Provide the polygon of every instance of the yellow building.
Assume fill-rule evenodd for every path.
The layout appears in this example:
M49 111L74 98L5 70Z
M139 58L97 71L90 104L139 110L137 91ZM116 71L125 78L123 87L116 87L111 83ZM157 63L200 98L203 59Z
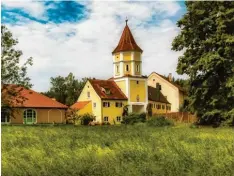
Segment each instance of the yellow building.
M159 97L157 97L158 93L153 87L149 89L147 82L147 77L142 75L142 54L143 50L138 46L127 24L127 19L126 24L119 42L116 48L112 51L113 67L113 77L108 80L89 80L84 87L79 97L77 102L71 107L78 107L78 114L91 113L96 117L95 121L101 123L105 122L114 123L119 123L122 119L123 107L127 105L128 111L130 113L141 113L146 112L147 107L149 103L156 107L161 107L159 108L153 108L153 113L162 113L170 111L170 104L162 94L159 89ZM151 93L148 93L148 89Z
M101 123L106 122L108 122L112 124L117 124L121 122L122 118L123 108L127 103L127 98L117 85L113 80L98 80L94 79L92 80L88 80L85 85L79 97L77 102L73 105L70 107L78 110L78 114L81 115L87 113L91 114L95 116L95 122Z
M157 87L157 85L160 86L162 94L167 97L167 99L171 104L171 111L174 112L178 112L180 107L181 106L183 105L185 97L186 97L186 93L183 88L182 88L178 85L172 82L172 76L170 73L168 77L166 77L155 72L152 72L148 77L148 85L152 87Z
M166 97L162 94L159 87L155 88L150 86L148 86L148 92L149 104L151 104L152 112L152 114L156 114L167 113L171 112L171 104L167 101Z

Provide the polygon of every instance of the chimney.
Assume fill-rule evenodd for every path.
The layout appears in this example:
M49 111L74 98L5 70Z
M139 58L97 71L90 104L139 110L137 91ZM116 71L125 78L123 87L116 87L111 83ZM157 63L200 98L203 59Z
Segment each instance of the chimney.
M169 73L168 78L171 83L172 81L172 73Z

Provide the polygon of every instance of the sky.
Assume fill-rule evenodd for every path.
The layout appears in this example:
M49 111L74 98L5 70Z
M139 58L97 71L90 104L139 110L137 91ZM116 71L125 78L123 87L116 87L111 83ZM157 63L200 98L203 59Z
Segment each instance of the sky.
M174 38L179 34L180 30L175 23L187 12L183 1L150 1L148 2L132 1L41 1L17 0L13 1L7 0L3 0L1 4L1 22L6 25L13 35L19 42L16 48L23 51L23 55L21 58L21 63L25 62L27 58L33 57L33 65L28 68L28 75L31 79L33 85L33 89L40 92L49 90L50 86L50 78L58 76L66 76L71 72L79 79L86 77L94 77L97 79L107 79L113 76L112 56L112 52L117 45L125 25L125 19L128 18L128 25L138 45L143 49L142 60L142 75L148 75L154 71L167 76L170 73L177 78L182 76L176 75L176 69L178 58L182 53L171 50L171 44Z

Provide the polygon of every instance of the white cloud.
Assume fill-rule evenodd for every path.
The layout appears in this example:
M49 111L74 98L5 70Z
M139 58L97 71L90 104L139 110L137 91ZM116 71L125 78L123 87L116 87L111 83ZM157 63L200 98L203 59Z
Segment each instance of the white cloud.
M15 1L7 0L3 0L2 3L6 8L19 8L23 10L28 13L34 17L41 17L39 18L43 17L44 11L45 13L45 8L42 2L30 1Z
M127 15L129 19L129 26L139 46L144 50L143 55L143 74L150 74L153 70L162 74L175 73L177 60L179 53L171 52L171 43L174 37L178 34L178 30L175 25L166 17L175 15L181 7L175 2L150 2L146 3L118 2L94 2L86 4L87 8L91 11L87 19L77 23L68 23L56 24L52 23L46 24L42 24L32 21L24 25L14 25L8 26L15 36L19 39L19 43L18 47L24 52L23 60L31 56L35 59L33 66L29 68L29 75L32 79L34 85L34 89L38 91L44 91L48 90L50 82L50 77L61 75L66 76L70 72L74 73L77 78L88 77L95 77L101 79L106 79L112 76L112 57L111 53L117 45L123 29L125 25L124 21ZM165 19L159 22L155 25L150 25L146 28L139 24L150 20L153 15L162 15ZM68 34L72 32L76 34L69 37ZM116 16L120 16L119 20Z

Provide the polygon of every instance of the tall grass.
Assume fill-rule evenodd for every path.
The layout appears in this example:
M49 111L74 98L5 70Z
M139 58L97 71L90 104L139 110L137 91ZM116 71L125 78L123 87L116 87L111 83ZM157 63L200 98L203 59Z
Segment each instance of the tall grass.
M2 175L8 176L23 175L60 175L64 176L69 175L74 175L93 176L98 175L103 176L107 175L114 176L156 175L165 176L175 175L180 176L187 175L212 176L216 175L225 176L227 175L234 176L234 133L233 129L222 128L216 129L191 129L185 126L160 128L149 127L144 124L139 124L131 126L97 126L93 127L81 126L76 127L72 126L2 126Z

